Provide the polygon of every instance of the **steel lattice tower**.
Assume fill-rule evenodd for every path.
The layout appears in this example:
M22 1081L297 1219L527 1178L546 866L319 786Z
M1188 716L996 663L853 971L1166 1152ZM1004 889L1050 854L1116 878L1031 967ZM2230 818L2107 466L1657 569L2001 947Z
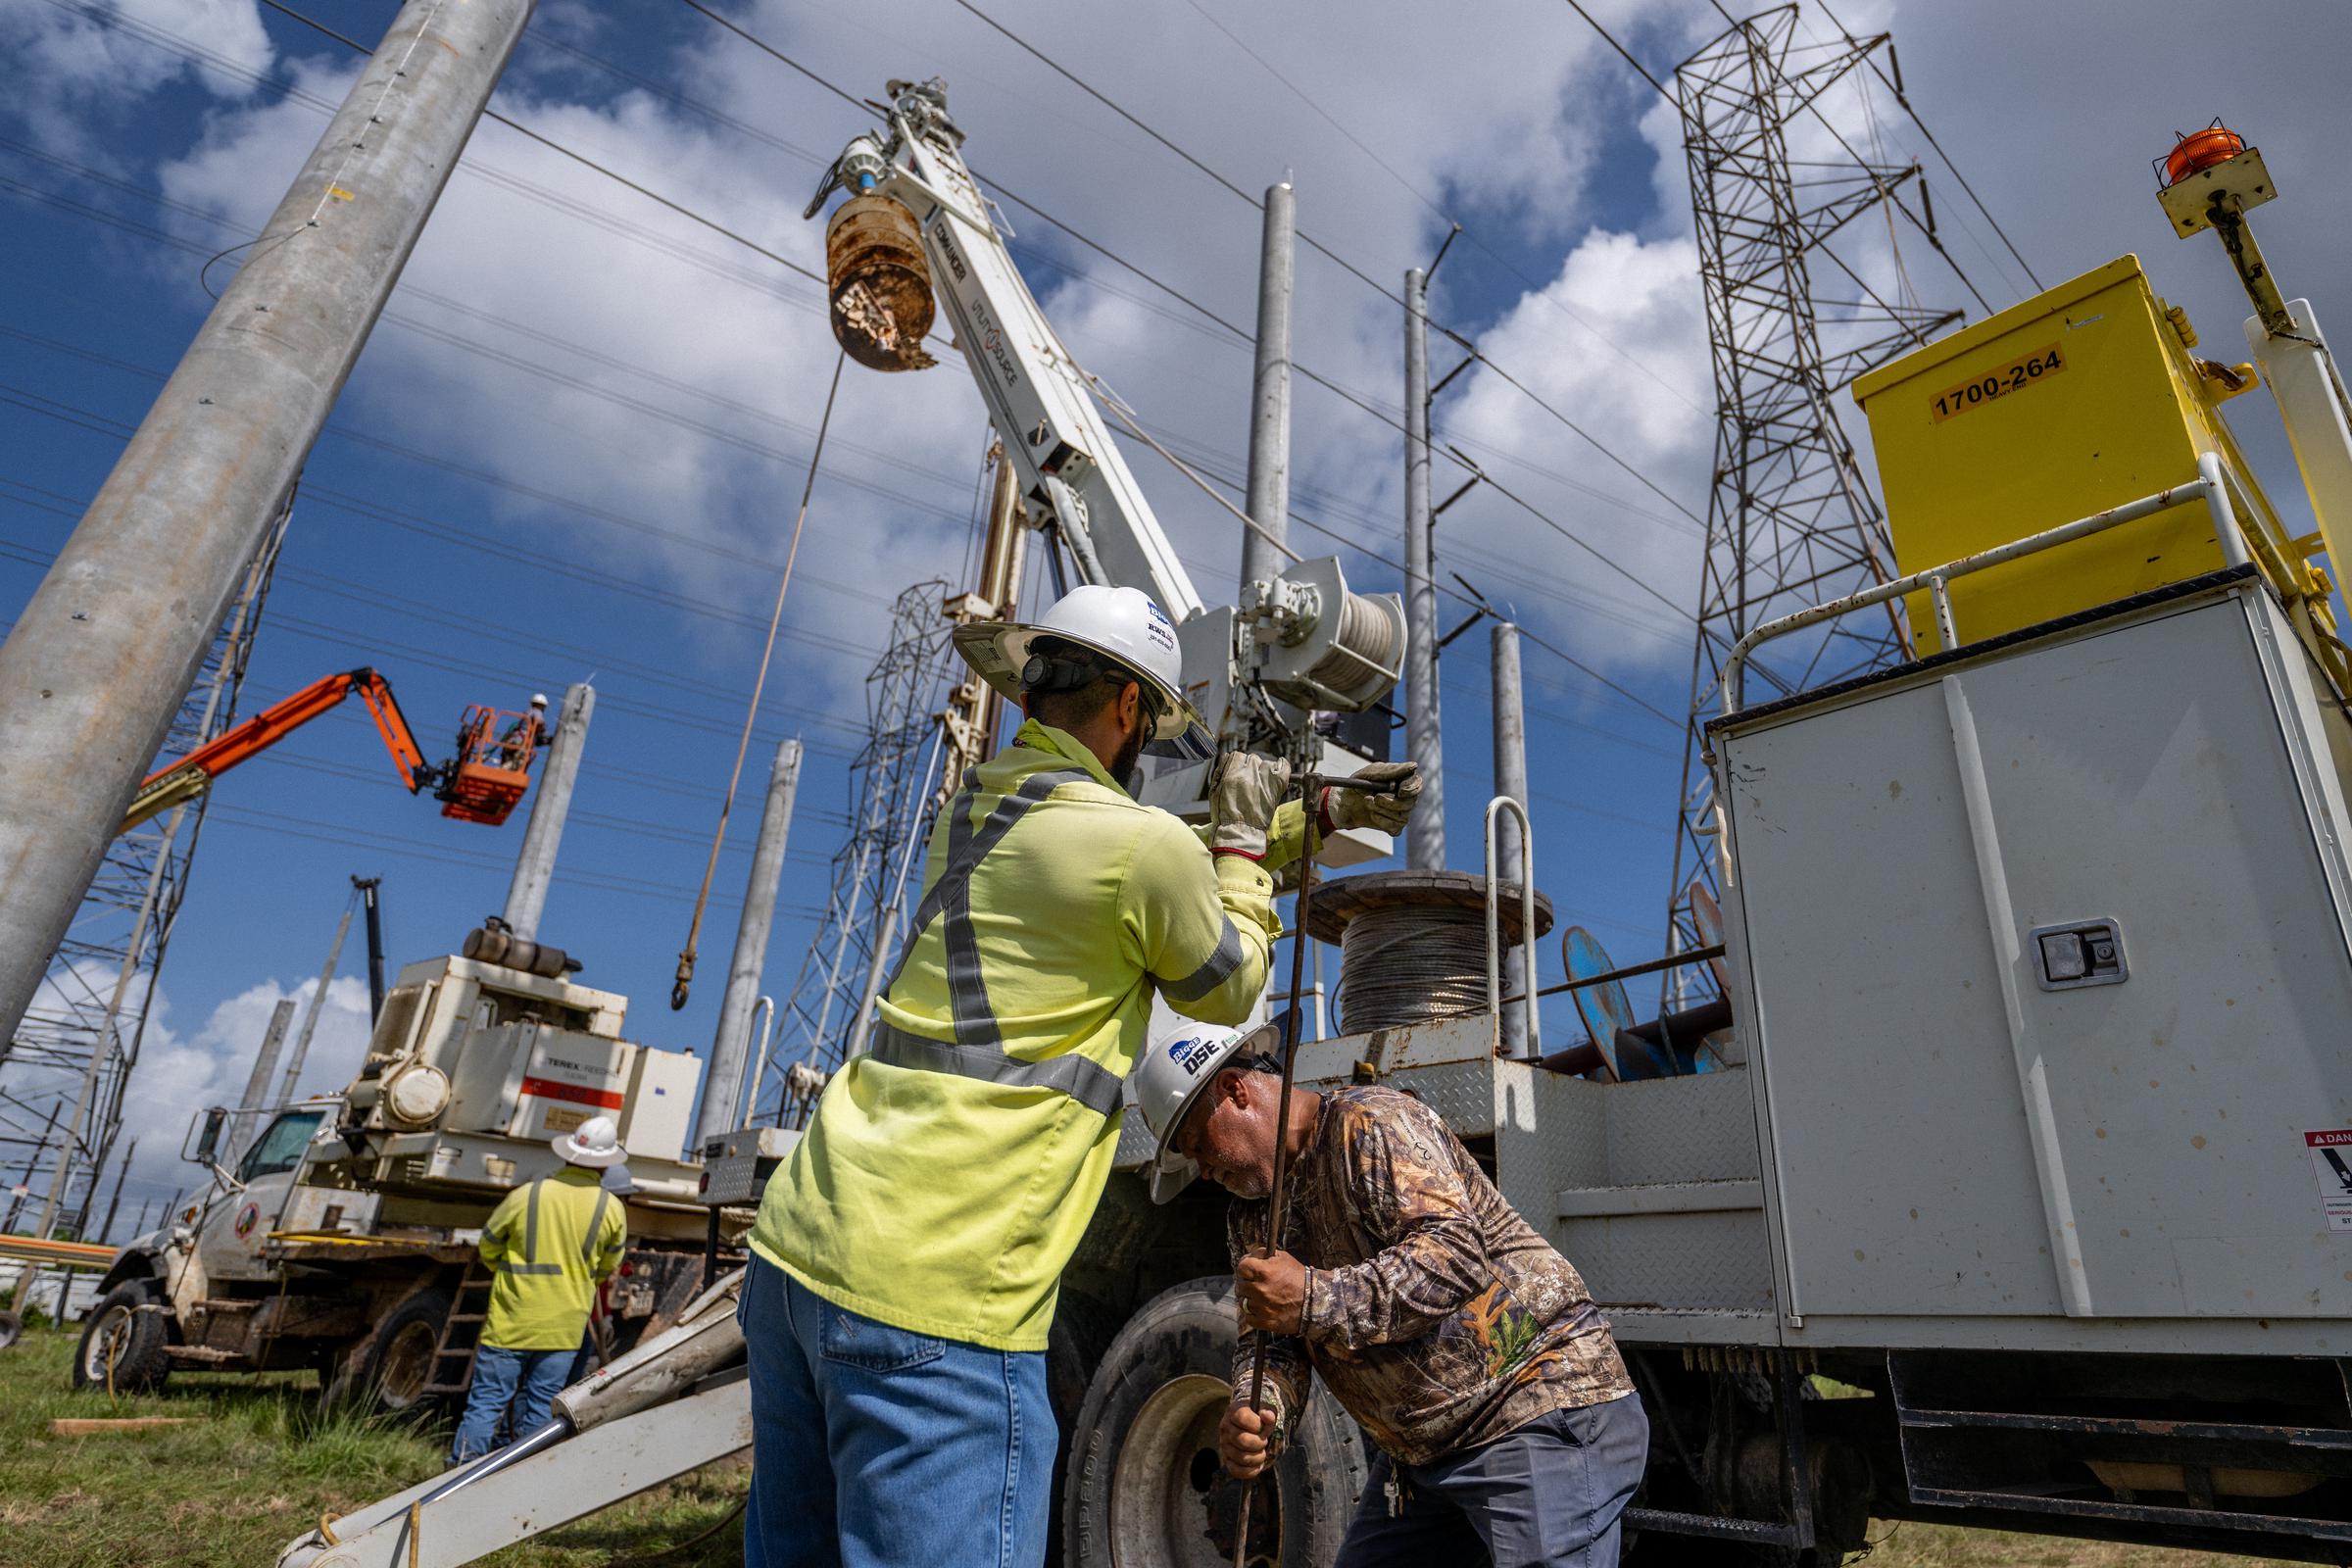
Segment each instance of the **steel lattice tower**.
M906 588L895 601L890 642L866 678L867 738L850 764L850 834L834 858L826 910L802 964L781 1001L769 1060L787 1072L799 1065L829 1073L845 1058L862 1004L922 878L922 844L940 794L944 745L941 707L956 668L948 638L953 625L941 610L953 589L944 579ZM762 1076L784 1093L778 1115L809 1099L804 1088ZM760 1120L758 1105L746 1105L746 1124Z
M78 1234L119 1132L125 1094L140 1053L160 971L186 887L210 796L201 795L114 841L14 1038L0 1046L0 1160L20 1167L32 1194L11 1209ZM230 728L280 545L290 518L291 493L172 724L162 756L181 757Z
M1829 247L1830 239L1918 176L1917 166L1867 163L1821 118L1828 159L1791 158L1790 127L1887 40L1886 34L1801 42L1793 4L1740 22L1678 68L1676 77L1702 274L1718 416L1671 898L1672 950L1699 946L1685 892L1693 877L1715 885L1713 799L1703 752L1703 724L1719 710L1722 673L1735 643L1749 630L1779 615L1888 579L1893 559L1885 520L1836 414L1835 399L1858 376L1960 318L1960 313L1886 300ZM1846 616L1822 635L1782 638L1746 665L1750 697L1763 698L1882 668L1908 656L1909 633L1891 605L1886 617ZM1815 293L1816 262L1832 287Z

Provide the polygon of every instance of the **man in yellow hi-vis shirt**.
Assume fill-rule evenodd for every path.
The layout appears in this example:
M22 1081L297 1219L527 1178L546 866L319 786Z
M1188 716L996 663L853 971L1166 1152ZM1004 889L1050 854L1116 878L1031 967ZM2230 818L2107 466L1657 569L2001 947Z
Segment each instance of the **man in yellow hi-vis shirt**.
M622 1201L601 1184L602 1172L626 1158L612 1118L599 1115L550 1141L564 1166L507 1195L483 1227L478 1253L495 1275L488 1314L478 1341L466 1407L448 1453L452 1465L489 1453L496 1445L501 1418L513 1408L512 1434L523 1436L548 1420L553 1399L565 1384L582 1342L599 1282L612 1275L625 1250L627 1230Z
M750 1360L756 1463L746 1528L746 1568L1002 1568L1043 1561L1055 1434L1044 1364L1058 1277L1085 1230L1110 1170L1118 1135L1122 1080L1144 1045L1154 995L1202 1022L1238 1023L1255 1006L1277 930L1271 871L1299 853L1302 812L1281 803L1288 769L1254 755L1229 756L1213 790L1210 841L1129 793L1143 748L1203 740L1184 694L1174 626L1136 589L1085 586L1063 597L1037 625L981 622L956 631L958 653L1027 713L1013 743L970 774L932 831L923 896L875 1022L872 1048L834 1076L807 1132L763 1195L740 1309ZM1385 801L1344 794L1318 803L1325 826L1401 825L1414 784L1409 764L1378 770L1405 787Z

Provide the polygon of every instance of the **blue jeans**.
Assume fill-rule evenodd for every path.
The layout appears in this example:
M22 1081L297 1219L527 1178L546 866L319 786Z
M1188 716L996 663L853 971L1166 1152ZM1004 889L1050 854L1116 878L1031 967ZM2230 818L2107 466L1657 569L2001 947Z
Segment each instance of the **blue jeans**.
M486 1454L502 1445L497 1440L502 1419L513 1406L512 1436L524 1436L549 1420L553 1398L564 1388L577 1349L516 1349L485 1346L476 1348L466 1409L448 1454L452 1466Z
M1489 1444L1445 1455L1425 1465L1398 1465L1383 1452L1375 1460L1357 1510L1337 1555L1337 1568L1425 1568L1432 1563L1518 1568L1617 1568L1621 1542L1620 1517L1642 1480L1647 1457L1648 1424L1637 1395L1598 1404L1549 1412Z
M1046 1554L1055 1436L1043 1352L1003 1352L901 1330L836 1306L756 1255L749 1265L738 1313L747 1342L755 1447L745 1537L745 1568L1036 1568Z

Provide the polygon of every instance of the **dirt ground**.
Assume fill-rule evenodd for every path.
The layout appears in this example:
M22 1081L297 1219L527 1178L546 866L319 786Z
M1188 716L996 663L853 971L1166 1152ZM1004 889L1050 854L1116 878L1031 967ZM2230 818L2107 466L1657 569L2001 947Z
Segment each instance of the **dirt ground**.
M309 1373L262 1378L179 1373L162 1395L120 1398L71 1392L68 1377L76 1333L35 1328L0 1356L0 1561L51 1568L117 1568L129 1563L213 1568L259 1568L318 1519L398 1490L438 1471L445 1435L354 1416L320 1416ZM608 1568L660 1555L661 1568L718 1568L741 1563L740 1523L733 1517L747 1483L742 1468L721 1465L487 1559L500 1568ZM1871 1568L2223 1568L2254 1560L1884 1521L1872 1526ZM111 1415L198 1416L198 1424L103 1437L56 1438L47 1430L54 1417ZM707 1532L708 1538L685 1549L671 1549Z

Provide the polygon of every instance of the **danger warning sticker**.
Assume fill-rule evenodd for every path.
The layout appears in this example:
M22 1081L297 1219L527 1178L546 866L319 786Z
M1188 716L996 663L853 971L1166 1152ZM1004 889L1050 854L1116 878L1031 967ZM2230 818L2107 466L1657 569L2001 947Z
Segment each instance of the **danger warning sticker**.
M2305 1132L2304 1137L2329 1230L2352 1231L2352 1129Z

